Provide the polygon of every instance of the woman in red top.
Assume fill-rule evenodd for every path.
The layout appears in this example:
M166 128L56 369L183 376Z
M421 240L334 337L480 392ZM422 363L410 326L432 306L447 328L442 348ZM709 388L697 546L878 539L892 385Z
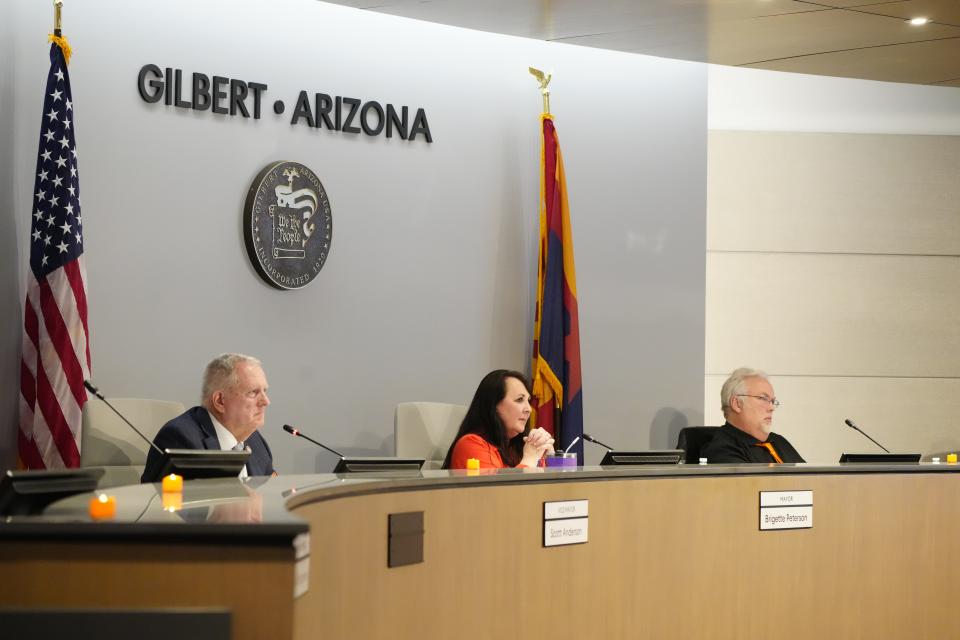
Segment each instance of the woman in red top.
M495 370L485 376L479 385L465 417L443 463L442 469L465 469L467 460L471 458L479 459L481 468L536 467L545 453L553 451L553 438L544 429L529 430L528 423L531 411L529 386L521 373L507 370Z

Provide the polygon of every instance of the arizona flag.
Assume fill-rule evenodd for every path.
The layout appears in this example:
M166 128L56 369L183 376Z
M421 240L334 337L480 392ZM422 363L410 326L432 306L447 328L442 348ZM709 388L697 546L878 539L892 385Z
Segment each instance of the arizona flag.
M51 36L50 63L45 92L31 209L30 268L28 276L22 347L19 448L20 464L31 469L79 467L81 413L87 397L83 382L89 377L90 357L88 338L86 279L83 256L83 230L80 206L73 106L67 63L71 48L58 34Z
M583 419L579 327L573 244L564 171L557 134L551 114L542 114L541 121L543 134L540 217L540 231L537 300L534 331L532 376L535 413L534 424L552 433L563 449L583 434ZM573 448L582 464L582 440Z

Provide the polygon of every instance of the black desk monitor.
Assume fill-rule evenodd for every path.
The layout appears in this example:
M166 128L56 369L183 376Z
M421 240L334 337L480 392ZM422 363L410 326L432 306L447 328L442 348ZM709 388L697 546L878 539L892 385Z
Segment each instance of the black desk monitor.
M41 513L46 506L55 501L76 494L94 491L105 470L101 468L79 468L60 470L8 470L0 479L0 515L28 515Z
M209 450L175 449L165 449L161 478L174 472L186 479L216 478L225 477L237 477L251 454L250 450L239 451L229 450L225 451Z
M841 463L877 463L881 464L890 463L919 463L922 454L902 453L843 453L838 461Z
M332 473L377 472L392 472L403 471L419 473L425 461L423 458L376 457L341 457Z
M684 460L685 452L680 449L668 450L630 451L607 451L600 463L600 466L624 466L647 465L675 465Z

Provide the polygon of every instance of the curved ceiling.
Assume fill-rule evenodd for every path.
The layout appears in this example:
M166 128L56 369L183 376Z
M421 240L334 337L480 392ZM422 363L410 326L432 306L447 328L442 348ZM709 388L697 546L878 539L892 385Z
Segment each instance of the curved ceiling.
M960 87L960 0L903 0L882 2L865 0L547 0L332 0L336 4L465 28L599 48L744 67L896 82ZM917 27L907 21L920 16L931 22Z

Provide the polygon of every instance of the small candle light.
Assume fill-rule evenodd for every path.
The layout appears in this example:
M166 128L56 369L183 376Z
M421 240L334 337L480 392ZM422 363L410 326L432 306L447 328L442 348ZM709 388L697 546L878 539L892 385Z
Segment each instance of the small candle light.
M164 493L173 492L182 492L183 488L183 477L175 474L171 474L162 478L162 489Z
M182 509L183 497L181 492L164 492L162 496L162 508L166 511L173 512Z
M100 494L96 497L91 499L88 506L89 515L92 520L105 520L114 519L116 512L116 500L114 496L109 496L105 494Z
M951 453L947 454L946 459L947 463L954 464L958 462L958 455L955 453Z
M480 470L480 463L479 459L475 458L469 458L466 462L466 470Z

